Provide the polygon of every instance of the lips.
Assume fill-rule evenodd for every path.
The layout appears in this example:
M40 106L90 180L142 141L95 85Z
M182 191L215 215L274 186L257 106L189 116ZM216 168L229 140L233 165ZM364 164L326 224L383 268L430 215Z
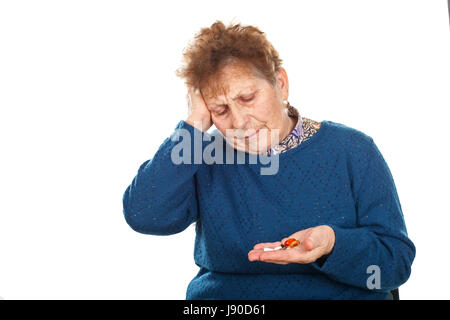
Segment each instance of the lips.
M256 132L250 135L245 137L245 139L249 139L253 137L257 136L258 132L259 134L260 129L259 128Z

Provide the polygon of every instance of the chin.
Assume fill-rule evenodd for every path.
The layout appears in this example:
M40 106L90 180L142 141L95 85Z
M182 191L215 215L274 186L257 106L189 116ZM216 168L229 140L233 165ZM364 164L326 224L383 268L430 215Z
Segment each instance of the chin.
M234 149L239 150L239 151L251 154L258 154L267 152L267 151L270 147L270 143L267 143L267 141L260 141L262 140L249 142L242 139L236 139L232 144L231 139L226 139L225 137L226 142L230 145L232 145ZM259 144L258 146L258 142L260 142Z
M269 148L270 147L266 145L264 146L246 146L245 151L246 152L252 154L259 154L267 152L267 151Z

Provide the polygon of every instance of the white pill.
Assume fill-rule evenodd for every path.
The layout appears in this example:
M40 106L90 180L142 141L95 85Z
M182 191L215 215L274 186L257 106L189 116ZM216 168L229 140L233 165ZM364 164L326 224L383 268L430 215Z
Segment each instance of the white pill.
M264 248L264 251L272 251L279 250L283 247L279 246L275 248Z

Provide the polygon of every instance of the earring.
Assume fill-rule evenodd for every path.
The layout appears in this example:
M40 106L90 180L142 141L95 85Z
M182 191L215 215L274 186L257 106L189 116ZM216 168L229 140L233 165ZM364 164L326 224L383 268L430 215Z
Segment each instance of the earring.
M287 114L291 117L296 118L300 117L299 116L299 113L297 109L290 105L290 103L286 100L284 100L283 103L285 105Z
M290 101L284 100L283 99L283 103L287 110L290 111L292 107L291 106L289 102Z

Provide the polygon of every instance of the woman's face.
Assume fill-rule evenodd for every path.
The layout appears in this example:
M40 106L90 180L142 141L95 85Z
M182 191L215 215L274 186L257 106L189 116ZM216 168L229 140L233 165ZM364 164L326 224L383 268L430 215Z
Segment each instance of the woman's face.
M226 66L212 79L219 90L213 90L220 93L213 96L207 90L202 90L202 94L208 109L210 110L213 123L231 145L236 149L249 153L261 153L269 149L271 145L277 144L289 134L295 125L296 121L289 117L283 101L288 99L288 80L286 72L282 67L277 73L275 86L265 79L257 75L257 71L247 66L240 65L235 63Z

